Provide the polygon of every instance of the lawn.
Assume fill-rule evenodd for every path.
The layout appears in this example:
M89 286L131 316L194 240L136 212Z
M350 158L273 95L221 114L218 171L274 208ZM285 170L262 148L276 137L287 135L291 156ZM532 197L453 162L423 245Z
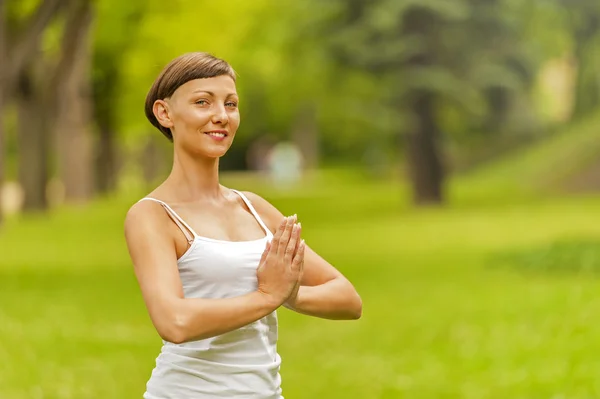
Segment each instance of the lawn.
M526 193L487 189L484 180L465 179L453 183L450 204L442 209L411 209L405 189L386 181L369 181L354 173L336 171L315 179L299 190L281 193L247 178L225 177L223 183L263 194L287 214L299 213L308 243L353 280L364 301L364 315L360 321L336 322L296 315L285 309L280 311L280 346L285 399L348 398L366 399L387 398L435 399L448 398L526 399L600 398L600 324L593 322L600 313L600 257L600 225L594 216L600 212L600 197L547 198ZM123 240L122 221L128 206L142 194L129 192L117 198L100 201L85 209L60 209L48 216L9 220L0 233L0 399L140 398L161 344L147 316Z

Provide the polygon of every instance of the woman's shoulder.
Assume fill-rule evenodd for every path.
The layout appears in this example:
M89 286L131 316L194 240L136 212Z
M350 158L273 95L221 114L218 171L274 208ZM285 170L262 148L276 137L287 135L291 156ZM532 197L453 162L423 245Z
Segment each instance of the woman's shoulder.
M151 196L149 195L132 204L126 213L124 221L125 235L139 235L151 231L164 231L165 222L167 221L168 216L160 203Z

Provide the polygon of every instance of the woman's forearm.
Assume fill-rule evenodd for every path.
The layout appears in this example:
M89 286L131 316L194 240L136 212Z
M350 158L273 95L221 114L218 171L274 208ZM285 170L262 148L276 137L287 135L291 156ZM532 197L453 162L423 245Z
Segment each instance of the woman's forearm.
M337 278L317 286L301 286L294 301L286 303L286 307L303 314L327 319L338 320L348 320L359 319L362 314L362 300L352 285L345 278Z
M170 334L166 338L169 342L180 343L212 337L243 327L273 312L278 306L265 295L257 291L241 296L223 299L188 298L179 300L172 313L172 321L168 330Z

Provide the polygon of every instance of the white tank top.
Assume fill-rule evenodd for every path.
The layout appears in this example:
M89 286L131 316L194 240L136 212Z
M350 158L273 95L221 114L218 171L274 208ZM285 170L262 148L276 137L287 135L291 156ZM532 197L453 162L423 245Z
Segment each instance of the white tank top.
M144 399L240 398L249 399L283 399L279 371L281 360L277 352L278 325L276 311L242 328L214 337L180 344L163 341L163 345L147 385ZM198 236L190 226L165 203L157 199L146 197L141 200L150 200L160 203L185 234L190 244L189 248L177 262L185 298L223 298L239 296L255 291L257 287L256 270L267 242L273 236L248 199L240 191L232 190L241 197L266 234L264 238L248 241L227 241Z

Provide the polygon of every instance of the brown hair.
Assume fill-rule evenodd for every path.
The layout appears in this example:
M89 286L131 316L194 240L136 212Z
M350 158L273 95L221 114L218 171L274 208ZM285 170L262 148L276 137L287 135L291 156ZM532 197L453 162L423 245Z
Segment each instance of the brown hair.
M178 87L192 80L227 75L236 81L236 74L232 67L225 61L205 52L194 52L182 55L171 61L161 72L153 84L146 97L145 106L145 114L150 123L157 128L171 141L173 140L172 134L169 128L163 127L158 121L153 111L153 106L156 100L161 99L165 99L171 97Z

